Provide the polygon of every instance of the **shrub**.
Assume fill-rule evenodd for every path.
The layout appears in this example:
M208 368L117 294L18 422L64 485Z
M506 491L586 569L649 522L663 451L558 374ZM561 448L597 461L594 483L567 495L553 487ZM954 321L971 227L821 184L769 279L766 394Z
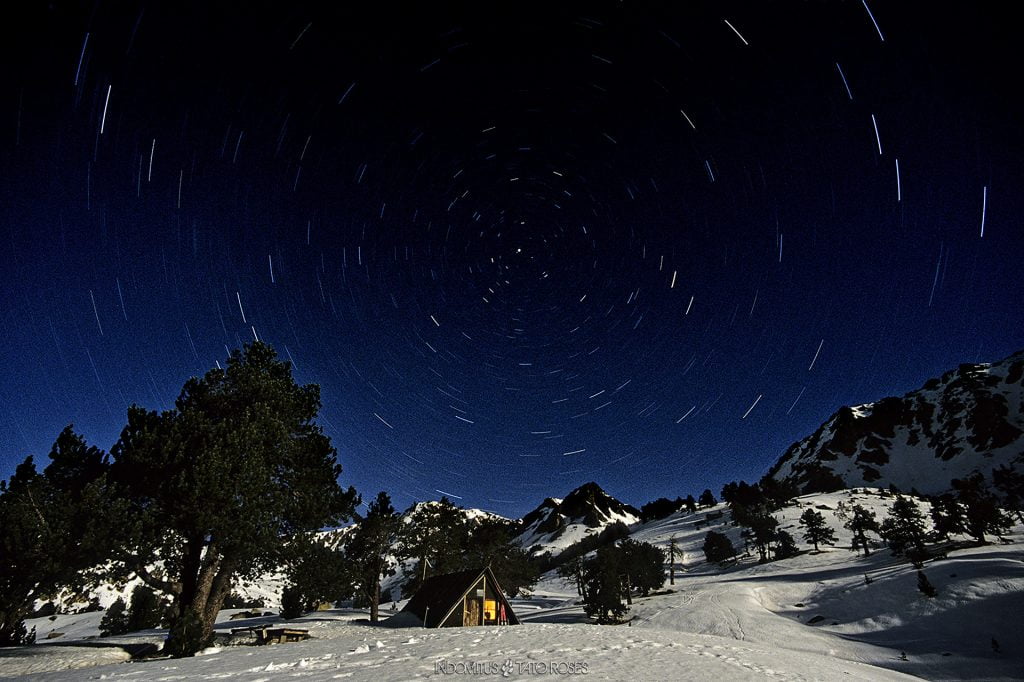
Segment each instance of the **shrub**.
M300 617L304 612L303 598L300 590L290 585L285 587L282 593L280 614L282 618L288 620Z
M735 549L728 537L715 531L709 531L706 536L703 546L703 550L708 561L710 562L723 563L735 557L736 554Z

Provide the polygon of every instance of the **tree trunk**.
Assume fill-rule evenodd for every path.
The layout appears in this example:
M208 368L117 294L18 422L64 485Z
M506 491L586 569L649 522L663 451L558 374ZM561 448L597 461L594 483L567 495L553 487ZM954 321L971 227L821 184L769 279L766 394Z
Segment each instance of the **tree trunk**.
M370 602L370 623L377 623L379 620L380 584L380 580L379 577L375 579L369 592Z
M212 634L216 619L224 601L230 592L233 573L233 561L220 561L220 568L212 583L204 608L202 619L204 637L208 637Z
M209 643L218 611L228 593L235 563L223 559L215 541L203 548L203 544L191 541L186 548L186 559L183 563L181 579L182 591L177 602L177 614L171 625L168 652L177 657L194 655ZM201 557L197 566L195 560L197 556Z
M675 562L674 558L675 554L675 549L674 545L670 545L670 585L674 585L675 566Z

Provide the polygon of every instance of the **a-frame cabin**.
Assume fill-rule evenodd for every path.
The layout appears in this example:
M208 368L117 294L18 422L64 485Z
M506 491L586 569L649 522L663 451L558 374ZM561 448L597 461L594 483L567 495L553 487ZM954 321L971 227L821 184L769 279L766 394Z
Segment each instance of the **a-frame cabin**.
M481 625L518 625L519 622L489 566L482 569L474 569L428 578L402 610L415 615L427 628L454 627Z

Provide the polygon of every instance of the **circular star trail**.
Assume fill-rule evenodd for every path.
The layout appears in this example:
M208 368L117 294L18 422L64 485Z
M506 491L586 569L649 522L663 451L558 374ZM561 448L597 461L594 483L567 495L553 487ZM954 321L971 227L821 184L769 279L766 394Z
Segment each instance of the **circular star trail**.
M515 516L590 479L633 504L760 476L790 443L808 434L840 406L902 393L960 362L994 360L1023 346L1021 107L1014 91L1014 39L996 3L711 3L387 4L376 9L290 4L81 5L55 1L22 20L5 61L0 197L5 246L0 254L4 360L0 381L0 466L5 477L26 454L43 455L69 421L100 448L114 444L130 403L166 410L185 380L223 361L229 350L257 339L271 343L301 381L322 386L322 424L337 446L345 480L366 493L387 489L401 506L447 493L463 504Z

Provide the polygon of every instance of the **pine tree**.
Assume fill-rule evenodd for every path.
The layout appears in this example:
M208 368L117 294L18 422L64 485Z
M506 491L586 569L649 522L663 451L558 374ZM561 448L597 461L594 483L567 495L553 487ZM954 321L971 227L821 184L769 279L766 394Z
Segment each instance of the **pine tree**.
M300 613L317 609L321 603L333 603L352 595L355 572L343 553L338 549L325 543L322 538L312 532L293 539L288 549L289 561L285 572L291 592L290 597L296 600L296 608Z
M721 492L723 501L727 502L731 508L740 507L752 507L766 503L766 497L757 483L753 484L749 484L744 481L727 483Z
M407 596L414 594L426 577L454 572L465 568L462 563L462 550L468 543L469 530L464 513L446 497L442 497L439 502L421 503L406 513L406 521L402 526L397 547L397 558L402 561L411 559L416 561L416 568L411 577L403 586L403 593Z
M889 514L881 524L880 533L887 542L894 556L905 556L916 565L920 565L926 556L924 545L926 539L925 520L923 515L917 505L913 500L897 494Z
M108 463L106 453L90 446L69 425L60 433L49 454L50 462L41 473L37 471L33 457L29 456L18 466L8 481L0 481L0 646L20 645L32 638L22 622L33 613L35 601L55 598L62 589L70 589L73 596L84 597L81 591L95 583L90 569L104 561L108 553L114 526L96 521L109 509L102 494Z
M688 494L685 500L685 506L686 510L690 513L696 513L697 509L697 502L692 494Z
M985 485L984 477L980 473L976 472L964 480L953 480L953 488L957 490L958 498L964 509L964 519L967 533L976 539L979 543L984 544L986 533L998 535L1007 530L1013 525L999 507L998 501Z
M507 596L513 597L527 593L537 583L539 576L537 564L524 549L517 544L516 539L519 529L516 522L494 517L485 517L477 521L471 529L462 552L464 565L476 567L490 566L498 582Z
M738 486L737 482L733 481L724 485L720 493L720 497L723 502L730 504L734 501Z
M359 523L345 549L346 557L356 576L356 583L359 589L370 605L370 622L375 623L379 621L380 588L382 579L395 573L395 565L391 554L393 545L397 540L401 521L391 504L389 496L383 490L370 504L366 515Z
M961 534L967 531L964 511L961 505L953 495L946 493L930 500L931 507L930 512L934 532L937 539L948 540L951 534Z
M858 504L851 507L849 520L843 526L854 534L851 549L855 552L862 547L865 556L870 556L869 541L866 535L867 532L880 533L880 527L876 519L875 512L869 510Z
M743 527L740 532L740 536L743 541L744 549L744 556L749 557L750 556L750 549L753 543L753 533L749 528Z
M159 627L164 611L163 607L157 594L145 584L135 585L131 595L127 619L127 631L132 632Z
M297 618L303 615L306 611L305 605L303 599L300 589L293 585L288 585L282 590L280 615L284 620L289 620Z
M100 636L103 637L115 635L120 635L129 632L129 619L125 602L122 597L118 597L109 608L107 608L100 622Z
M714 531L710 531L706 534L702 549L708 562L723 563L735 557L736 553L731 541L724 534Z
M795 541L791 534L784 530L777 530L775 538L776 545L774 553L777 560L785 559L796 555L799 551Z
M795 484L789 481L778 481L768 476L764 476L760 481L757 487L759 488L773 511L783 507L799 495L799 489Z
M663 497L647 503L641 507L641 522L647 522L665 518L679 510L683 505L683 501L680 499L676 501Z
M586 596L585 590L586 584L584 574L584 559L580 556L574 556L557 567L556 571L557 575L570 584L576 587L579 596L585 600Z
M673 535L669 538L668 549L668 559L670 578L670 585L674 585L676 561L676 555L679 551L677 537Z
M590 617L596 617L598 624L611 624L620 622L628 608L623 602L623 596L628 594L628 586L623 579L622 560L622 551L616 546L607 546L599 549L594 557L584 560L583 576L586 586L584 611Z
M776 531L779 521L768 512L765 504L760 504L751 508L743 507L736 507L733 513L733 519L741 525L749 529L749 538L754 544L759 554L759 563L764 563L770 560L769 553L771 544L776 538Z
M819 543L833 545L836 541L834 530L827 524L823 515L816 510L809 508L802 513L800 520L800 524L804 526L805 530L804 537L805 541L812 543L816 552L819 551Z
M665 553L659 548L647 542L641 542L628 538L620 541L621 561L622 569L626 576L627 588L639 591L642 596L647 596L652 589L660 589L664 583L664 571Z
M718 503L710 489L705 489L699 498L698 502L700 506L707 507L711 507Z
M1015 512L1020 522L1024 524L1024 475L1019 472L1012 466L1002 465L992 472L993 485L1002 495L1002 500L1005 507Z
M137 574L146 584L173 597L173 618L164 651L174 656L190 656L210 643L215 619L236 578L253 579L285 561L291 538L330 525L338 525L351 515L356 491L339 488L336 450L315 421L321 405L318 385L297 386L289 363L279 361L270 346L256 342L232 353L225 368L217 368L186 382L173 408L158 414L133 405L128 411L128 422L112 452L111 478L116 502L120 505L120 542L111 565L112 576ZM149 569L159 560L164 564L162 573Z

